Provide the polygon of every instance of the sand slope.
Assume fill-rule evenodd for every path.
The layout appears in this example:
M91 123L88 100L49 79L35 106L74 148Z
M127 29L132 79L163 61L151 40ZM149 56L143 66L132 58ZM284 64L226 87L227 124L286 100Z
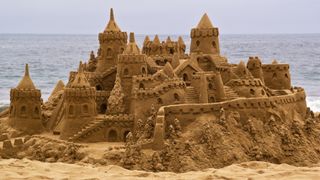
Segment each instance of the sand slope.
M231 178L240 179L298 179L320 179L320 165L312 167L297 167L284 164L279 165L263 162L259 162L255 161L233 165L218 169L207 169L203 171L190 172L178 174L169 172L156 173L140 171L132 171L124 169L118 166L105 166L95 167L91 165L82 165L59 163L45 163L37 161L33 161L25 159L21 160L15 159L10 159L6 160L0 160L0 179L65 179L135 179L227 179Z

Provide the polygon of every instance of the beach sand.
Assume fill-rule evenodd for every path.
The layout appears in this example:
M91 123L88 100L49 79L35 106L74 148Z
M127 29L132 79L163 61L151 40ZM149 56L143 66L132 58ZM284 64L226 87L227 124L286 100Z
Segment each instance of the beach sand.
M299 180L304 179L320 179L320 164L310 167L297 167L284 164L270 164L272 163L254 161L238 164L236 164L219 169L212 168L201 171L193 171L179 174L170 172L163 172L157 173L141 171L130 171L118 166L111 165L107 166L97 166L85 164L48 163L23 159L22 160L16 159L0 160L0 169L1 179L30 179L34 180L39 179L125 179L123 180L132 179L289 179L291 180L295 179Z

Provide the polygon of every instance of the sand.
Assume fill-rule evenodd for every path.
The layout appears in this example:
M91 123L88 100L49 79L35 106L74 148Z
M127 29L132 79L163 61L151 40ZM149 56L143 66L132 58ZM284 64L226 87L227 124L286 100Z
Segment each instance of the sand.
M121 167L113 165L96 167L92 165L57 163L46 163L38 161L33 161L26 159L19 160L17 159L0 160L0 169L1 179L30 179L34 180L39 179L126 179L124 180L131 179L288 179L292 180L295 179L299 180L304 179L320 179L320 164L313 167L297 167L284 164L279 165L263 162L253 161L229 166L219 169L212 168L201 171L193 171L179 174L170 172L163 172L157 173L133 170L134 171L127 170Z

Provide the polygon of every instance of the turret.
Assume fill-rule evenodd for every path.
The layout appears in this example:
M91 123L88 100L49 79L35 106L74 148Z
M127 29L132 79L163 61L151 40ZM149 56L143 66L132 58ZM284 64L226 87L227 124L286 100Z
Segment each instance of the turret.
M247 68L251 73L254 78L259 78L264 84L264 80L263 73L261 60L257 57L249 57L249 59L247 63Z
M10 126L23 132L27 134L33 134L41 132L43 129L41 118L42 117L41 112L41 106L42 102L40 90L36 89L36 88L32 81L30 77L29 72L28 64L26 64L25 69L25 73L23 78L20 82L16 88L11 89L10 94L10 101L11 99L10 108L10 113L9 122Z
M184 41L182 37L180 36L179 35L178 42L179 52L180 54L184 54L186 50L186 46Z
M127 34L126 32L122 32L116 22L114 16L113 9L111 9L110 12L110 19L104 31L105 32L100 33L99 36L100 47L98 55L98 62L96 71L101 72L103 72L108 69L116 65L117 55L122 54L126 46L127 42Z
M150 49L149 48L148 46L150 42L150 40L149 36L146 36L144 40L143 45L142 53L144 54L148 54Z
M190 52L193 53L198 53L209 54L218 55L220 54L219 39L219 30L213 26L207 14L204 14L199 23L197 27L192 29L191 32L191 43Z
M146 75L148 72L147 66L146 59L147 58L145 54L141 54L139 48L136 43L134 33L130 33L130 40L123 54L119 55L118 63L117 68L118 76L119 76L121 80L121 84L123 91L125 95L125 99L124 102L128 102L131 101L130 96L131 98L132 84L132 77L138 75ZM129 103L127 103L125 109L126 110L128 110Z
M91 87L83 71L82 63L80 62L79 68L77 73L74 79L70 84L70 86L66 87L64 93L64 116L62 129L60 138L67 139L80 131L83 126L91 121L93 121L96 115L96 104L95 99L96 95L96 91L94 87Z

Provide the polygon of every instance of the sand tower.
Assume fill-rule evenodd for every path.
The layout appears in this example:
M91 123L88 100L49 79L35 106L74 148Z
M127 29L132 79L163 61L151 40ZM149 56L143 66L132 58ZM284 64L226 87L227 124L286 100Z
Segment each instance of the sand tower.
M95 101L96 91L94 87L90 87L90 85L83 71L82 63L80 63L78 71L73 81L69 86L65 88L64 96L65 100L64 105L64 111L65 113L62 126L61 137L62 139L66 139L71 136L75 134L82 129L84 125L91 121L93 121L96 115L96 105Z
M191 32L191 43L190 52L193 53L198 53L200 52L204 54L215 54L219 55L220 53L219 40L219 30L213 26L207 14L204 14L201 19L197 27L192 29Z
M126 94L126 98L125 102L129 102L131 96L130 96L132 88L132 77L138 75L147 75L148 73L147 65L146 60L146 55L142 54L141 54L140 50L135 41L135 38L134 33L130 33L130 41L127 46L123 54L120 55L118 61L118 66L117 72L121 79L121 84L123 88L124 93ZM129 103L125 106L128 107Z
M108 69L116 65L117 55L122 54L125 49L127 42L127 34L126 32L122 32L116 22L114 16L113 9L111 9L110 12L110 19L104 31L105 32L100 33L99 36L100 47L98 57L97 56L98 62L96 71L101 72L103 72Z
M41 102L42 104L41 94L40 90L36 89L36 88L31 79L29 74L28 63L25 67L25 72L24 76L16 88L11 89L10 94L10 101L11 99L10 107L10 111L9 124L14 128L22 131L28 134L32 134L40 132L43 130L41 119Z

